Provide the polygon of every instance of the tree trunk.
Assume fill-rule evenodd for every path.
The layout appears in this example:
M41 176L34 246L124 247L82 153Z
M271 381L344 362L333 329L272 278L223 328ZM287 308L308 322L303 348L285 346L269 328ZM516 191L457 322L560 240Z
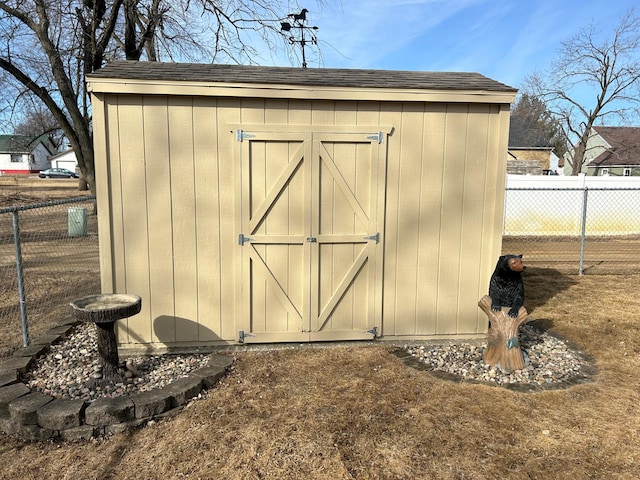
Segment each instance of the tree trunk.
M484 356L484 362L489 365L499 367L505 371L509 371L523 369L525 366L524 356L519 343L519 327L528 320L529 315L524 307L521 307L516 318L512 317L508 315L509 308L504 306L500 312L494 312L491 308L491 298L486 295L477 303L487 316L489 320L489 328L487 334L487 347Z
M117 342L114 328L115 322L101 322L96 324L97 330L97 343L99 356L103 367L103 377L101 383L105 385L109 384L113 384L123 381L118 372L119 358L117 347Z

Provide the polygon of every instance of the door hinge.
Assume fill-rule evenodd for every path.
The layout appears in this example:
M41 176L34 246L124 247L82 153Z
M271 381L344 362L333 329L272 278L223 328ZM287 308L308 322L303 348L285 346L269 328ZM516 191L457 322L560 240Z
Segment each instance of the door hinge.
M371 240L375 241L376 244L378 244L380 240L380 233L378 232L376 232L376 234L364 237L365 240Z
M241 247L242 246L247 242L249 242L253 241L253 239L249 237L245 237L241 232L238 237L238 243Z
M255 337L255 335L253 334L247 333L242 330L240 330L238 335L239 341L240 343L244 343L245 339L249 337Z
M383 133L381 132L376 133L378 134L368 135L366 138L370 140L374 140L381 144L383 143Z
M366 331L366 333L372 334L374 338L377 338L378 336L378 330L376 326L375 326L371 329Z
M245 139L252 138L256 136L245 132L241 129L237 129L236 132L236 141L241 142Z

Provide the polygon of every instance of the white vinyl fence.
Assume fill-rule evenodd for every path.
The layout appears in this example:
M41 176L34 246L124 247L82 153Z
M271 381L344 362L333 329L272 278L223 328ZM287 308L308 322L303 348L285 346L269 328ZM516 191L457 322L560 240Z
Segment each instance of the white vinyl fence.
M544 268L562 265L572 272L577 264L579 273L639 273L640 263L636 260L640 254L640 177L535 176L507 175L503 235L503 253L522 253L528 255L529 260Z
M505 196L504 235L521 236L574 236L583 234L598 236L634 235L640 234L640 177L619 177L555 176L540 176L508 175Z

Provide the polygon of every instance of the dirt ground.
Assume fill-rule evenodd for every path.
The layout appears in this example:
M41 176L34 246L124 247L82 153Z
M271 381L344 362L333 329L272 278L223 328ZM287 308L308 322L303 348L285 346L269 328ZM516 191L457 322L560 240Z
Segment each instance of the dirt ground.
M581 248L585 248L582 267L583 274L640 274L640 263L636 259L640 258L640 235L635 235L611 237L586 237L582 247L580 237L503 237L503 253L522 253L528 265L542 267L550 267L567 274L578 274L580 270L580 260Z
M5 176L0 176L0 196L1 206L9 206L10 202L7 201L7 197L17 197L22 199L39 201L87 195L89 192L79 190L79 183L78 179L41 179L34 175L9 175Z
M640 321L640 296L635 296L640 275L568 275L552 268L531 268L525 273L526 307L539 324L571 341L593 358L599 373L592 382L563 389L524 394L499 387L449 381L407 366L393 352L397 346L381 343L233 352L235 363L228 375L217 386L176 415L140 429L97 440L73 443L56 442L32 443L0 436L0 479L44 478L67 479L330 479L540 479L640 479ZM8 341L0 331L0 347Z

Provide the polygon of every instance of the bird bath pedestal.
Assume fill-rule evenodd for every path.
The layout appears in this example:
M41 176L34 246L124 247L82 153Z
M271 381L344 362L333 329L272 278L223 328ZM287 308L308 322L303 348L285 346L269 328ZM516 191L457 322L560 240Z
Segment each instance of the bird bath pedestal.
M94 322L97 328L97 341L98 351L103 369L102 384L114 384L122 381L118 372L119 359L114 325L117 320L133 316L141 311L141 299L138 295L126 294L100 294L81 298L74 301L70 304L73 309L74 318L84 322Z

